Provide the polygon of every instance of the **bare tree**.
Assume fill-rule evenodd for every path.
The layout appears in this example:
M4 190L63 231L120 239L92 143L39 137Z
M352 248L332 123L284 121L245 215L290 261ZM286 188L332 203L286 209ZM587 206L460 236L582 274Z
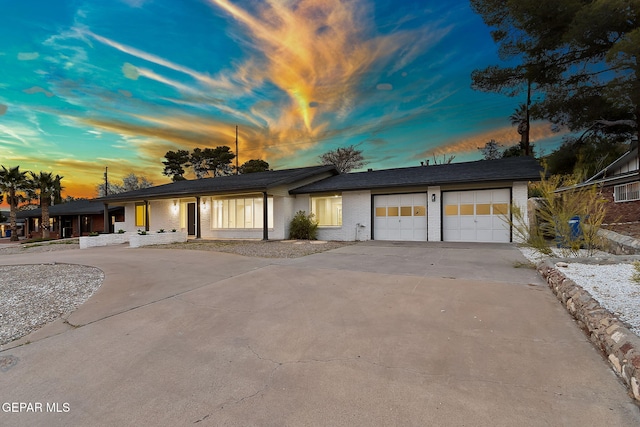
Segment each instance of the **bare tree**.
M118 184L111 182L108 183L108 195L123 193L124 192L136 190L153 186L153 183L147 178L143 176L138 177L133 172L123 178L122 184ZM101 183L96 186L96 191L99 197L105 197L105 183Z
M433 156L433 165L446 164L451 164L455 158L456 157L455 155L451 155L447 157L446 156L445 154L442 155L442 159L438 159L434 153ZM427 164L429 164L428 161Z
M327 165L334 165L340 173L347 173L355 169L361 168L369 162L365 161L361 150L358 150L352 145L347 147L340 147L335 150L324 153L320 157L322 164Z
M503 146L495 141L496 140L491 139L490 141L486 143L484 147L478 147L478 150L482 153L484 160L492 160L501 158L502 156L500 149Z

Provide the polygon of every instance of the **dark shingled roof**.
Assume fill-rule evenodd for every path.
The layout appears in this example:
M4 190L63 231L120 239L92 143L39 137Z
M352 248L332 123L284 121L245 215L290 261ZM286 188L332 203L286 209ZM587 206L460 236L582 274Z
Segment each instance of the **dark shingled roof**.
M267 191L271 188L284 185L293 185L297 182L325 173L337 174L335 167L331 165L323 165L310 167L262 172L240 175L236 175L180 181L162 185L108 196L96 199L97 202L105 202L109 203L150 199L217 194L225 194L241 192L260 192Z
M296 194L344 191L432 185L441 185L459 183L467 183L539 180L543 169L533 157L514 157L501 159L426 166L422 166L354 173L342 174L294 189L291 193Z
M96 203L91 200L78 200L55 205L49 207L49 213L50 217L74 215L99 215L103 214L104 205L101 203ZM32 209L33 210L17 211L17 218L37 218L41 217L41 208ZM109 209L110 212L122 208L114 207Z

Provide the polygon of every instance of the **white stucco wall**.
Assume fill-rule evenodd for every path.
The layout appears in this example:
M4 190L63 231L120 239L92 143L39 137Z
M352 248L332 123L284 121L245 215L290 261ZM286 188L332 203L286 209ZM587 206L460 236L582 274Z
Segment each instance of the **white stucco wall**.
M321 240L351 241L358 240L362 241L371 239L371 191L348 191L342 193L342 226L326 227L318 227L318 239ZM294 201L292 212L294 214L299 211L311 212L311 201L309 195L297 195Z
M528 226L529 223L528 218L528 182L514 182L512 189L512 204L519 207L523 215L523 222L522 226ZM513 241L517 243L521 239L518 239L518 234L513 231ZM518 226L518 224L514 224Z
M334 227L319 227L318 232L318 240L370 240L372 232L371 214L372 210L371 202L372 196L370 191L348 191L342 193L342 226ZM297 211L311 212L310 194L292 196L273 196L274 212L273 219L274 227L269 230L269 239L275 240L288 239L290 221ZM181 228L181 216L186 208L185 199L174 205L173 200L150 201L150 219L149 230L155 232L162 228L168 231L174 229L185 232L186 228ZM263 229L211 229L211 213L212 201L210 197L203 197L200 202L205 201L200 210L201 218L201 237L205 239L219 238L226 239L242 238L249 239L262 239ZM427 216L428 226L427 237L429 241L442 241L441 226L442 193L440 185L427 188ZM528 221L527 204L528 182L514 182L512 188L512 202L523 210L524 221ZM125 220L120 228L128 232L133 232L144 227L135 227L135 203L127 203L125 207ZM436 198L435 202L430 201L435 193Z
M428 188L427 193L427 241L442 241L441 224L441 212L442 208L441 191L440 186L433 186ZM432 202L432 197L435 193L435 202Z
M120 228L125 230L125 232L133 232L137 230L135 226L135 203L128 203L124 205L124 221L120 223L123 225Z
M150 215L149 222L149 231L157 231L161 229L168 231L173 229L180 230L179 205L174 206L172 200L156 200L149 202L149 211Z

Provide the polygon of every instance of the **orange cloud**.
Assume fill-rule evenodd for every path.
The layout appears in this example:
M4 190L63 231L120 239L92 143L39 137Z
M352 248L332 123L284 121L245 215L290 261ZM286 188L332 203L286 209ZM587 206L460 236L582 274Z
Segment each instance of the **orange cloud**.
M254 82L269 81L287 95L288 102L282 105L278 116L264 110L257 104L252 109L252 113L260 117L266 122L272 137L284 141L302 137L310 143L326 129L328 122L320 117L325 113L344 119L354 107L367 74L393 62L392 72L408 64L445 34L446 30L427 31L423 28L410 31L399 31L386 35L377 34L364 1L323 0L304 0L293 3L270 1L263 3L252 13L226 0L210 0L211 3L225 11L247 30L249 39L244 41L259 54L238 66L233 79ZM280 155L286 155L291 153L285 148Z
M508 146L515 145L521 139L515 127L503 127L484 132L453 142L449 141L444 143L439 146L423 151L414 157L416 159L422 159L437 156L450 154L476 152L479 147L484 147L485 144L492 139L503 145ZM530 134L530 138L532 143L538 140L542 140L553 136L562 135L563 133L554 132L548 123L532 123Z

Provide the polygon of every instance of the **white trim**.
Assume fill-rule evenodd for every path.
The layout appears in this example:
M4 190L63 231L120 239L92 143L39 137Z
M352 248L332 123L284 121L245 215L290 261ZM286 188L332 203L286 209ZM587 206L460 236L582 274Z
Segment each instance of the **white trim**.
M640 182L634 182L630 183L622 184L614 186L614 202L624 202L635 201L640 200Z

